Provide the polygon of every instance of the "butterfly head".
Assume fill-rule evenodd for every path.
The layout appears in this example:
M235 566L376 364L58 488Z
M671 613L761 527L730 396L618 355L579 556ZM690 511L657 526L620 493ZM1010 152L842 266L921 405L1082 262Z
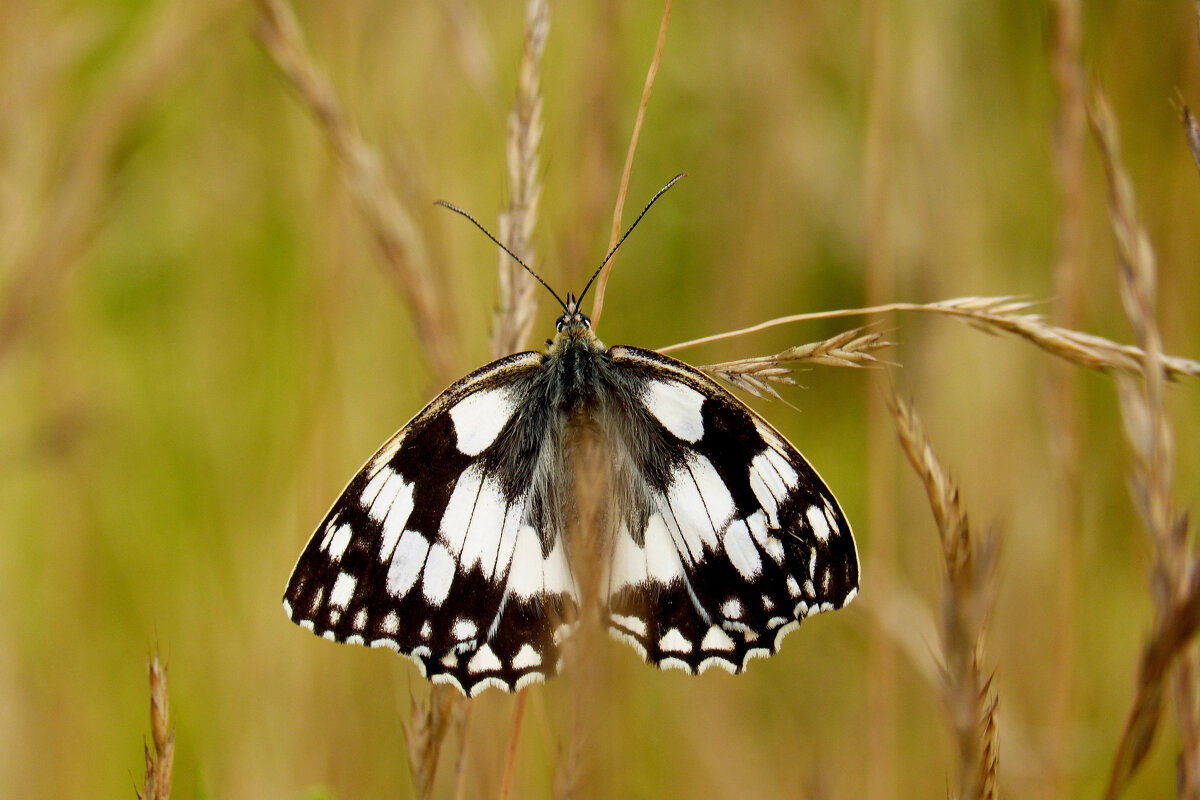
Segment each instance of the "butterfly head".
M580 300L569 294L564 305L564 312L558 319L556 323L556 329L559 334L574 335L581 335L591 330L591 319L578 308Z

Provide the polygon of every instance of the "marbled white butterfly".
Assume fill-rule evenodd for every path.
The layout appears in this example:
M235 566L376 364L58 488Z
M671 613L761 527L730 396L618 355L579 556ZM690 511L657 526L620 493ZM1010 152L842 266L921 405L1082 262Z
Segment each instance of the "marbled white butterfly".
M752 658L776 653L782 639L808 615L845 606L857 593L858 563L852 532L833 494L801 454L764 419L696 368L653 351L627 346L605 347L580 308L591 281L578 298L568 295L546 351L517 353L486 365L446 389L387 442L355 476L319 526L295 566L282 604L292 621L330 640L389 648L413 659L426 677L473 695L492 685L512 692L556 673L562 641L588 606L598 610L612 635L631 644L647 662L697 673L715 665L739 673Z

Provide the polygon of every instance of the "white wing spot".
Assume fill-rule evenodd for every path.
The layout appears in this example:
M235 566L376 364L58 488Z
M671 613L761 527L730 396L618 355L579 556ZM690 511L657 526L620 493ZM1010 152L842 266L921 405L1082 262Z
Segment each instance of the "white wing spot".
M470 520L470 526L466 533L465 539L459 559L460 569L465 571L477 562L486 575L497 561L497 554L505 522L506 503L500 486L492 477L482 481Z
M430 545L423 535L416 531L409 529L403 532L393 552L387 575L386 586L388 593L394 597L399 598L407 594L414 584L424 565Z
M561 538L555 540L554 546L544 561L543 571L546 591L550 593L561 593L576 596L572 575L567 562Z
M335 625L340 621L342 610L331 606L328 613L328 617L330 625ZM327 635L332 634L332 632L328 632Z
M403 515L404 519L398 526L402 528L412 507L412 497L413 485L406 483L399 474L385 468L379 474L389 473L389 476L379 491L370 507L369 514L370 518L376 522L383 522L407 486L408 508Z
M801 595L801 587L794 576L789 575L786 583L789 594L793 599Z
M440 606L446 599L455 574L455 560L445 546L440 543L435 543L430 547L423 574L422 585L422 592L425 598L431 605Z
M371 479L367 484L360 496L360 504L365 509L369 509L372 505L380 490L383 485L394 472L389 467L383 467L373 475Z
M509 589L519 597L528 599L543 590L544 583L544 571L540 540L536 531L533 527L526 525L521 527L517 535L516 543L508 578Z
M324 599L324 588L319 586L317 590L314 594L310 610L310 614L315 615L320 608Z
M488 644L484 644L471 659L468 663L467 668L470 673L490 672L499 671L503 666Z
M397 633L399 625L399 617L395 611L389 611L381 623L381 630L389 635L393 635Z
M468 456L476 456L493 443L516 409L516 401L507 390L497 388L477 392L464 398L449 410L454 426L458 450Z
M648 578L648 558L645 549L639 546L633 541L626 523L622 522L617 533L611 563L610 592L618 590L626 586L644 583Z
M728 634L717 626L711 626L701 642L701 649L707 651L717 650L722 651L733 651L735 648L735 643Z
M440 537L454 555L458 555L463 549L468 531L472 520L472 515L481 489L483 478L482 472L473 465L459 475L442 515L439 527Z
M811 505L807 510L806 515L816 537L820 542L824 543L828 541L831 533L830 527L824 511L822 508L816 505Z
M327 535L328 547L327 552L331 560L335 563L339 562L343 555L352 537L352 531L349 525L343 524L332 530L331 535Z
M763 457L759 456L754 461L749 468L749 481L752 492L767 516L768 527L775 529L779 528L777 502L757 465L758 460Z
M668 501L688 545L695 552L699 552L700 542L714 551L718 546L718 531L723 529L733 513L734 507L732 496L710 461L703 456L691 453L685 464L674 472L672 484L668 491Z
M383 531L379 556L379 560L381 564L386 563L390 560L401 535L403 529L397 529L386 526Z
M842 603L843 608L844 607L854 600L857 595L858 591L857 587L852 589L846 594L845 598Z
M454 623L452 635L455 641L461 642L473 639L477 636L478 630L477 626L473 621L460 618Z
M512 668L518 670L522 670L540 666L542 662L542 656L529 644L527 643L522 646L514 657L511 663Z
M432 636L432 626L429 620L425 620L423 623L419 633L422 639L427 640Z
M647 627L645 621L637 617L613 614L609 616L613 623L641 637L645 637L647 631Z
M691 653L693 647L692 643L685 638L677 628L671 628L660 640L659 645L660 649L665 652Z
M769 611L775 607L774 603L768 595L764 594L763 593L762 598L763 606L764 610Z
M681 440L691 443L699 441L703 436L704 430L701 410L704 400L704 395L691 387L677 381L665 381L655 380L650 382L642 399L648 410L666 429Z
M750 531L745 522L741 520L735 520L727 527L724 538L724 545L728 559L742 577L749 581L757 577L761 572L761 559L757 548L752 539Z
M650 514L644 534L646 567L648 575L651 579L666 584L682 577L684 573L679 552L673 541L662 514Z
M790 489L795 489L798 484L799 478L798 474L792 466L779 452L774 449L768 449L764 453L767 459L776 470L786 486Z
M831 531L838 532L839 530L838 526L827 500L823 512Z
M367 617L367 611L365 607L359 610L355 615L352 621L353 628L356 630L362 630L365 628Z
M346 572L339 572L330 595L329 600L330 605L344 610L348 605L353 596L357 582L357 578Z
M692 453L688 459L688 464L712 524L718 531L722 530L734 515L736 508L730 491L710 460L702 455Z
M774 536L768 536L766 539L765 550L777 564L782 564L785 557L785 552L781 540Z
M722 604L720 608L722 615L727 619L735 620L740 618L743 612L743 608L740 600L735 597L731 597Z
M804 592L807 597L815 599L815 588L813 582L810 580L806 580L804 584Z

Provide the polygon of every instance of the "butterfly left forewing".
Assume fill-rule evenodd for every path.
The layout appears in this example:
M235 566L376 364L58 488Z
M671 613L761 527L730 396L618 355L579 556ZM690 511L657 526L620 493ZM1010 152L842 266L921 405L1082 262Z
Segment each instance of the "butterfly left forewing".
M388 648L413 658L430 679L452 683L470 695L489 685L511 690L554 673L557 660L556 628L573 614L572 583L561 540L548 515L533 512L555 501L541 496L531 476L541 456L536 447L548 419L520 407L541 369L541 354L523 353L492 363L452 385L387 442L349 484L313 536L296 565L285 594L285 608L295 622L330 640Z
M632 643L651 663L698 672L715 665L739 672L752 657L774 654L783 636L809 614L845 605L857 592L858 560L850 528L833 495L801 454L757 414L696 369L653 351L617 346L608 352L623 378L622 392L631 396L625 411L626 448L636 452L650 441L657 456L630 479L644 482L645 508L626 512L614 539L608 594L611 632Z

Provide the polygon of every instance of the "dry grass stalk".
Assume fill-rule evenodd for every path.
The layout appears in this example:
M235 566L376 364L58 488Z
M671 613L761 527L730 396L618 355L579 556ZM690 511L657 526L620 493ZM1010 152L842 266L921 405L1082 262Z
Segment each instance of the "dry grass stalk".
M412 312L417 336L436 376L446 384L459 376L455 330L448 317L450 305L446 302L425 240L410 211L386 179L378 156L352 125L328 79L320 72L307 50L302 31L290 6L283 0L258 0L260 15L255 31L265 50L299 96L320 129L357 206L380 249L391 275Z
M1136 692L1114 760L1106 795L1107 800L1113 800L1121 794L1151 748L1161 713L1162 701L1167 679L1177 659L1191 643L1200 628L1200 572L1194 572L1188 591L1181 601L1174 605L1167 616L1158 620L1153 634L1142 650Z
M1081 422L1077 395L1072 382L1076 371L1059 359L1047 362L1048 429L1051 433L1052 455L1060 477L1057 516L1059 567L1055 603L1056 623L1050 736L1053 797L1068 796L1070 720L1076 662L1075 657L1078 623L1079 579L1083 550L1081 516L1084 503L1082 489ZM1054 322L1069 330L1079 327L1083 318L1084 291L1083 248L1086 192L1084 162L1086 130L1086 78L1081 58L1081 0L1050 0L1050 66L1057 92L1057 110L1054 135L1054 158L1060 201L1056 256L1053 270Z
M724 381L760 397L767 396L780 399L779 395L771 384L796 385L791 373L796 365L807 363L846 367L863 367L880 363L873 353L891 345L880 332L864 333L862 328L856 328L844 332L823 341L792 347L773 355L754 357L698 367L713 378Z
M1154 251L1139 217L1131 181L1121 161L1117 124L1105 96L1097 89L1090 107L1092 128L1098 142L1108 182L1110 215L1118 257L1122 303L1144 357L1143 382L1119 375L1117 386L1125 433L1132 452L1131 486L1135 507L1152 542L1154 557L1151 573L1151 594L1155 604L1156 628L1161 632L1144 649L1136 696L1115 757L1107 797L1117 798L1150 749L1157 726L1163 679L1170 663L1176 661L1172 680L1173 704L1182 740L1179 762L1179 797L1191 799L1200 798L1200 712L1196 700L1197 665L1190 637L1195 631L1194 615L1187 607L1196 591L1197 565L1190 552L1186 515L1175 513L1171 496L1173 477L1173 437L1165 408L1165 379L1163 347L1157 321L1157 269ZM1158 653L1154 647L1164 641L1169 647Z
M1185 104L1181 104L1180 112L1182 124L1183 124L1188 145L1198 169L1200 169L1200 125L1190 107Z
M13 193L13 198L29 199L29 208L5 208L6 221L17 221L17 225L5 224L4 248L0 249L0 266L6 276L6 291L0 306L0 363L6 358L31 325L46 316L44 311L67 281L106 218L105 210L117 172L112 165L151 106L195 61L197 43L239 5L229 0L193 5L181 11L179 3L160 2L128 36L131 43L111 73L96 84L104 87L79 118L70 120L62 141L51 142L43 148L50 161L43 184ZM93 56L80 44L67 44L56 63L44 64L46 70L26 69L27 60L22 58L20 74L0 77L0 102L9 118L25 120L26 116L10 104L22 102L23 91L37 98L51 95L51 81L72 74L80 60ZM0 130L0 136L13 152L21 152L16 131ZM35 45L45 58L45 48L55 43Z
M441 749L461 703L460 696L456 690L443 684L436 684L424 700L411 699L410 721L403 726L405 736L407 753L417 796L423 800L432 797Z
M920 420L912 406L893 392L887 399L904 452L925 487L940 537L946 568L946 583L942 614L942 675L944 698L950 714L959 756L958 800L995 799L998 762L995 721L996 697L990 678L982 674L986 626L993 598L992 586L997 559L998 540L994 534L975 541L957 487L936 456Z
M519 739L523 719L527 693L523 690L517 694L514 703L514 709L510 737L499 796L499 800L510 800L514 781Z
M632 166L650 97L664 49L666 34L668 30L673 0L666 0L658 34L654 55L648 68L639 105L630 139L612 219L609 244L606 252L611 252L618 242L621 235L621 219L631 174ZM598 325L602 309L607 280L614 266L615 254L602 269L596 281L591 317L594 323Z
M850 316L876 315L899 311L931 313L953 317L989 333L1011 333L1031 342L1044 351L1077 365L1108 372L1126 372L1140 375L1145 365L1145 352L1139 347L1119 344L1105 338L1056 326L1046 322L1042 315L1018 313L1032 304L1009 296L966 297L925 304L895 303L861 308L799 314L776 318L745 328L704 337L658 348L660 352L673 352L684 348L741 336L784 324ZM1183 377L1200 377L1200 362L1164 354L1159 361L1165 378L1173 379Z
M541 193L539 148L543 129L540 66L550 26L550 10L547 0L529 0L526 4L526 24L524 45L519 69L517 90L507 121L506 152L510 198L508 206L499 214L498 238L527 264L534 268L535 254L532 239L538 216L538 205ZM494 317L491 343L493 354L498 357L521 349L532 328L536 309L537 282L504 252L499 252L499 301Z
M149 744L144 745L146 770L142 790L137 793L140 800L170 800L174 746L174 731L170 725L168 685L166 671L156 652L151 658L149 667L151 736L153 747Z

